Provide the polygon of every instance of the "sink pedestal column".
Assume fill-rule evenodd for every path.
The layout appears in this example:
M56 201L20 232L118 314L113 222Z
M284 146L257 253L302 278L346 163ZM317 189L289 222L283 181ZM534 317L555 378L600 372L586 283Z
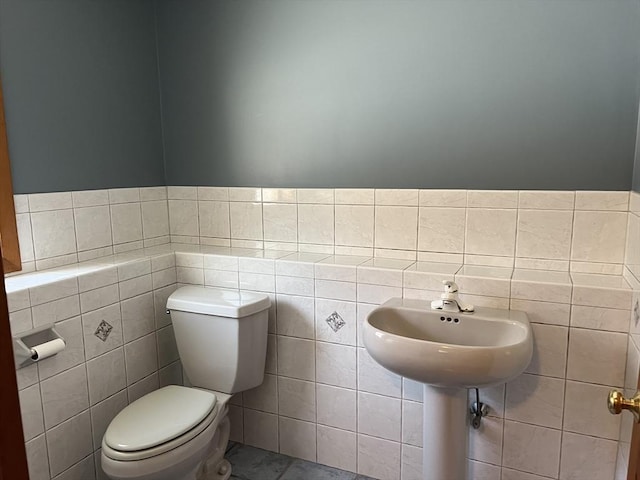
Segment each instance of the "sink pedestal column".
M429 385L424 385L423 422L423 480L465 480L467 476L467 440L468 434L467 409L467 390L463 388L456 388L436 387Z

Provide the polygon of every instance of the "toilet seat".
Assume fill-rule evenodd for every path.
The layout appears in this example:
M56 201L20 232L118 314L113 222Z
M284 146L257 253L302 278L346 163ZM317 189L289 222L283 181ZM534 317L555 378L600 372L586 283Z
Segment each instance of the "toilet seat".
M135 401L120 412L111 423L104 436L102 444L103 453L112 460L127 461L140 460L156 456L179 447L195 438L212 424L221 411L215 395L208 391L172 385L153 392Z

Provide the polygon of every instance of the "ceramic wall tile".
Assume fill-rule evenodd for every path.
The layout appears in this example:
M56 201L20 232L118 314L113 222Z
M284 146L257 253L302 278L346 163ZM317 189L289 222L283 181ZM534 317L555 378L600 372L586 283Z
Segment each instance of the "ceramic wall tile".
M86 368L84 365L80 365L54 376L46 380L41 383L42 409L43 407L45 428L49 429L70 418L78 414L89 407L89 400Z
M94 405L99 402L125 388L126 384L124 352L122 348L119 348L87 362L87 370L90 404Z
M124 345L124 350L126 366L126 374L127 384L129 385L152 373L158 369L157 346L155 333L153 333Z
M310 339L314 339L314 299L311 297L306 297L278 294L277 297L277 331L279 335L283 335Z
M355 433L325 426L317 425L317 461L322 464L349 471L356 471L357 451L357 436Z
M562 441L562 461L560 467L560 480L596 480L608 478L613 478L616 459L616 442L608 440L565 432Z
M310 278L291 277L283 276L275 276L276 284L276 291L279 293L295 295L313 296L314 290L314 281Z
M357 283L327 280L315 280L315 294L317 298L323 298L350 301L355 301L357 297L357 288L356 284Z
M36 384L19 391L19 398L23 432L25 441L28 441L44 433L43 407L42 403L40 385Z
M519 191L519 208L528 209L561 210L574 210L575 192L571 191Z
M89 455L82 460L71 467L55 478L57 480L95 480L95 464L93 455Z
M465 253L483 255L510 256L514 256L517 210L493 209L479 209L469 209L467 213L467 218L465 244Z
M80 310L79 295L74 295L72 296L46 303L32 307L31 311L32 315L33 327L37 328L47 324L58 322L76 316L80 314Z
M401 397L402 380L401 377L388 371L375 362L364 348L358 348L358 372L358 389L361 391L396 397Z
M150 292L121 302L121 312L124 342L127 343L155 331L155 323L153 303L153 294Z
M264 240L276 242L292 242L294 243L298 241L297 226L297 204L275 203L263 203Z
M296 252L288 255L277 260L275 264L275 271L277 275L281 275L291 277L314 278L314 262L324 258L327 256L321 254L301 253Z
M503 419L494 417L487 417L483 419L480 429L469 429L468 433L469 451L469 458L480 461L499 464L501 459L501 453L503 449Z
M335 205L374 205L374 189L335 189Z
M466 221L466 210L461 208L422 207L419 209L418 230L418 250L425 251L452 253L464 253L464 237Z
M516 256L521 257L548 259L569 259L572 234L573 211L545 210L529 210L521 209L518 213Z
M111 205L111 226L113 237L113 244L119 244L141 240L143 238L142 227L142 221L141 208L139 203L128 203L124 204Z
M15 213L18 214L29 213L30 209L29 207L28 194L14 194L13 196Z
M398 206L418 206L418 190L412 189L375 189L375 205Z
M279 417L279 434L280 442L279 449L280 453L313 462L316 462L316 424L285 417ZM288 473L294 473L290 471L295 467L295 463L288 471Z
M629 210L629 200L630 196L628 191L577 191L575 199L575 210L596 210L623 211L625 212Z
M95 405L91 409L91 419L94 451L101 447L102 439L111 421L121 411L128 405L127 395L125 389Z
M467 190L451 190L433 189L431 190L419 190L419 205L422 207L467 207Z
M278 416L271 414L248 409L244 409L244 440L245 444L272 451L278 451Z
M351 431L356 431L357 420L356 411L356 391L317 383L316 386L317 411L317 423L319 424Z
M334 189L297 189L297 200L299 204L334 204Z
M16 215L16 225L20 250L21 263L33 262L35 258L33 242L33 236L30 215L27 213Z
M335 241L336 245L354 246L361 247L372 247L374 244L374 207L362 205L335 205Z
M626 359L627 335L619 333L573 328L570 330L567 369L567 378L574 380L612 386L623 386L624 380L624 371Z
M351 302L346 302L334 300L320 299L316 299L315 306L315 312L316 326L315 337L317 341L321 341L351 345L356 345L356 340L357 323L356 318L356 304Z
M140 197L140 201L144 202L162 200L167 200L168 196L167 191L167 187L163 186L156 187L143 187L139 189Z
M534 337L534 348L533 357L525 372L554 377L564 378L567 361L567 350L569 331L567 327L552 325L536 324L532 324L532 328Z
M313 341L282 336L278 336L277 340L278 356L278 373L289 377L311 381L315 380L315 346Z
M506 419L504 430L504 445L502 466L549 477L557 477L560 459L560 453L561 431L547 428L510 421Z
M177 347L173 326L169 326L164 328L163 328L156 331L157 346L158 352L158 366L161 368L179 360L179 353Z
M556 325L569 326L571 306L566 304L515 299L511 298L510 308L514 310L518 310L526 312L530 322Z
M355 389L357 384L357 352L355 347L322 342L317 342L315 350L316 358L316 381L320 383L336 386Z
M400 399L377 395L364 392L358 392L358 432L364 434L399 442L401 439L401 409L402 403Z
M574 305L571 308L571 325L575 327L598 330L603 330L621 332L628 332L629 328L630 315L629 310L624 310Z
M502 468L502 475L501 480L544 480L550 477L545 477L515 470L510 469L506 468Z
M501 476L501 468L497 466L473 460L469 460L468 465L468 476L475 479L480 480L500 480ZM416 479L419 480L419 477Z
M169 220L168 205L166 200L160 200L156 201L143 202L141 205L141 209L143 232L143 238L147 239L170 235Z
M209 201L229 201L229 188L225 187L197 187L197 196L198 200Z
M333 205L310 204L298 204L298 239L299 243L330 245L334 245L335 234L334 213L334 209Z
M565 401L569 407L565 410L563 430L571 432L617 440L619 434L621 417L609 413L602 399L607 398L610 387L596 385L571 381L567 381Z
M325 263L322 261L315 265L315 278L319 280L327 280L345 282L356 282L357 278L357 270L355 265L340 265ZM360 262L364 263L368 259L363 258Z
M401 451L400 450L401 444L387 440L377 438L359 434L358 437L358 450L357 457L358 473L370 476L374 476L381 480L399 480Z
M279 414L292 418L309 421L315 421L316 417L316 397L315 384L312 382L280 376L278 380L278 410Z
M256 410L272 413L278 413L278 384L276 376L267 374L264 377L263 383L259 386L242 393L243 406Z
M402 443L422 447L423 441L423 405L421 403L404 400L402 402Z
M57 210L35 213L31 213L31 221L35 259L42 259L70 254L76 252L76 240L73 210L70 209L66 210Z
M29 194L28 197L29 208L30 212L38 212L55 210L68 209L72 208L73 205L71 192L57 192L53 193L49 193Z
M120 306L117 303L82 315L82 327L83 331L85 356L88 360L119 347L123 344L122 325Z
M469 190L467 194L467 206L475 208L517 208L518 204L518 191L496 190Z
M79 461L92 453L92 445L90 415L88 409L86 411L55 427L48 431L46 437L49 456L50 468L52 476L56 476Z
M140 188L118 188L116 189L108 189L109 203L112 204L140 202Z
M582 261L612 263L623 263L627 222L627 212L576 211L574 217L574 229L571 260Z
M45 435L43 434L30 441L26 442L25 446L29 476L30 480L50 480L50 474L47 448Z
M395 297L402 297L402 287L396 287L365 284L357 284L357 298L358 302L377 304L381 304L390 298Z
M124 300L148 292L152 290L152 278L149 274L130 279L125 281L121 281L118 286L120 300Z
M196 236L200 235L199 234L198 201L189 200L168 200L168 207L170 231L171 235Z
M297 201L297 195L295 189L272 188L262 188L262 201L266 203L291 203L295 204Z
M258 202L262 201L262 189L258 188L233 187L228 189L229 200L233 202Z
M80 303L80 308L82 313L87 313L118 302L119 298L119 286L116 284L101 287L81 293L79 297Z
M76 232L77 246L78 251L88 250L113 245L112 237L110 213L109 206L101 206L81 208L74 209L74 215Z
M507 384L506 391L506 403L505 418L512 420L548 427L560 429L562 425L565 381L561 379L545 377L534 375L523 374Z
M376 206L375 211L375 246L379 248L402 250L416 250L417 244L417 229L418 207Z

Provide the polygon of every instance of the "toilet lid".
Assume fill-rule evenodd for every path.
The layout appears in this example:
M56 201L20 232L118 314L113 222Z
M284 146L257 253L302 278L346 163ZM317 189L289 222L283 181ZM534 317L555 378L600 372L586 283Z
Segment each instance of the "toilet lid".
M105 434L105 443L114 450L129 452L148 449L170 441L184 434L196 426L206 418L216 405L216 396L211 392L185 387L170 385L148 394L132 403L121 411L111 422Z

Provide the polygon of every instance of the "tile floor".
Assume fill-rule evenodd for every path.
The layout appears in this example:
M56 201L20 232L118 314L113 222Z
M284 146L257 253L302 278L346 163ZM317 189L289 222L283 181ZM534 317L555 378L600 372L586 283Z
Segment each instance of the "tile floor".
M284 455L237 443L229 447L226 457L232 465L232 472L231 479L242 480L374 480L372 478L314 463L294 458Z

